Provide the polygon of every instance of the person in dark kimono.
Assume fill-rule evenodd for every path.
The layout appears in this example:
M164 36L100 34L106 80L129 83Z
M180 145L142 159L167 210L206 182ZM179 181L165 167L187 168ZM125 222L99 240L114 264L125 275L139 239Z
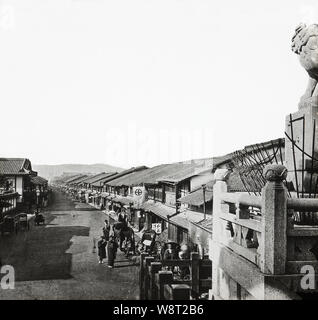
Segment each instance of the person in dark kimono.
M118 216L118 222L127 223L127 220L124 212L121 211Z
M99 263L102 264L104 259L106 258L106 247L107 241L106 241L104 236L101 236L101 238L98 242L98 249Z
M111 231L110 226L107 220L104 221L104 226L102 230L106 241L110 240L109 239L110 231L110 229Z
M163 260L174 260L178 259L178 254L175 249L174 251L172 244L171 243L167 243L167 247L165 251L164 252L163 256ZM168 270L173 271L174 271L174 267L169 265Z
M112 234L109 238L109 239L107 247L108 267L111 268L115 267L114 266L114 264L116 257L117 250L118 248L118 244L116 239Z

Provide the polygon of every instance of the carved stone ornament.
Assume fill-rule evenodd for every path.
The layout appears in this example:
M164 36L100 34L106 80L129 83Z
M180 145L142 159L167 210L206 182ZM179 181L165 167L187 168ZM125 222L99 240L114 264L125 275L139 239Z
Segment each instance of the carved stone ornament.
M269 181L273 181L280 182L286 179L287 175L287 171L288 172L285 166L276 164L269 164L271 165L267 165L264 169L263 172L265 179Z
M313 24L307 27L305 24L300 24L296 29L294 35L292 39L292 49L299 57L300 62L309 75L309 79L307 88L305 94L301 98L299 105L299 109L304 108L309 106L313 106L318 107L318 41L318 24Z

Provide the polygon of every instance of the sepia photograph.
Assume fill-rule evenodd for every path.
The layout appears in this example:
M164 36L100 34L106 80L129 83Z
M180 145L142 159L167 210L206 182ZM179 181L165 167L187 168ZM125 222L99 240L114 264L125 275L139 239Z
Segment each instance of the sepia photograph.
M103 301L107 314L120 318L124 316L133 319L181 315L208 318L211 308L221 300L318 300L318 73L318 4L316 0L241 0L0 0L0 246L0 300Z

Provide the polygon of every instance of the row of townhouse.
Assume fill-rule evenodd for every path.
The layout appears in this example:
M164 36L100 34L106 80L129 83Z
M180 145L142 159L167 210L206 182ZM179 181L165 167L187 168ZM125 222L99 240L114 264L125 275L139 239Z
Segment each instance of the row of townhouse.
M0 222L5 215L29 209L34 205L38 203L40 205L46 205L47 203L48 181L42 177L38 176L36 172L32 170L32 165L30 160L26 158L0 158Z
M195 189L211 180L213 177L211 170L213 166L213 159L207 159L205 160L196 160L192 161L160 165L137 172L131 173L120 178L109 181L106 185L106 198L113 204L121 205L121 209L125 208L131 223L137 230L144 230L153 228L157 231L159 239L166 242L169 241L176 242L180 244L184 243L203 244L202 239L197 239L189 235L189 224L196 216L199 221L203 220L204 216L198 212L193 212L191 215L186 204L182 204L180 200ZM212 211L208 210L205 217L210 220Z
M107 211L112 219L116 220L120 212L125 212L131 225L137 231L143 231L149 229L155 229L158 235L159 240L176 242L180 244L186 243L196 245L203 254L207 252L212 232L213 187L215 179L215 174L222 175L227 184L229 192L238 192L255 193L259 192L262 186L257 178L255 171L260 171L260 167L269 162L285 162L279 155L284 153L284 139L277 139L265 143L248 146L239 151L220 157L157 165L151 168L145 166L135 167L119 172L100 173L95 175L85 174L74 175L59 181L70 192L89 203ZM245 161L250 157L256 161L250 161L247 165Z
M95 175L81 174L65 178L62 182L68 192L80 197L85 197L85 201L101 208L105 208L113 220L117 219L119 212L125 212L131 225L138 231L155 228L160 240L182 243L190 243L201 246L203 251L207 251L208 238L211 233L212 199L212 191L213 171L216 166L221 167L222 162L226 163L226 157L221 158L205 159L159 165L152 168L144 166L136 167L117 173L102 173Z
M54 179L52 184L58 185L62 185L67 193L71 193L79 199L84 198L86 203L91 203L95 205L100 205L101 201L101 193L106 189L106 183L113 179L115 179L132 172L142 170L148 168L144 166L141 166L128 169L121 172L104 172L96 174L81 174L63 175Z

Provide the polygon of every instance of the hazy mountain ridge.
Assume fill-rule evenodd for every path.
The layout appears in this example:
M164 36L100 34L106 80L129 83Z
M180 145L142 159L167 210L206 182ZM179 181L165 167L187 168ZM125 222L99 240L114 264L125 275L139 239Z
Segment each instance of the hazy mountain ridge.
M50 180L54 177L60 176L64 173L90 173L95 174L103 172L119 172L125 169L105 164L71 164L49 165L39 165L33 164L32 167L33 170L38 172L38 175L47 179Z

